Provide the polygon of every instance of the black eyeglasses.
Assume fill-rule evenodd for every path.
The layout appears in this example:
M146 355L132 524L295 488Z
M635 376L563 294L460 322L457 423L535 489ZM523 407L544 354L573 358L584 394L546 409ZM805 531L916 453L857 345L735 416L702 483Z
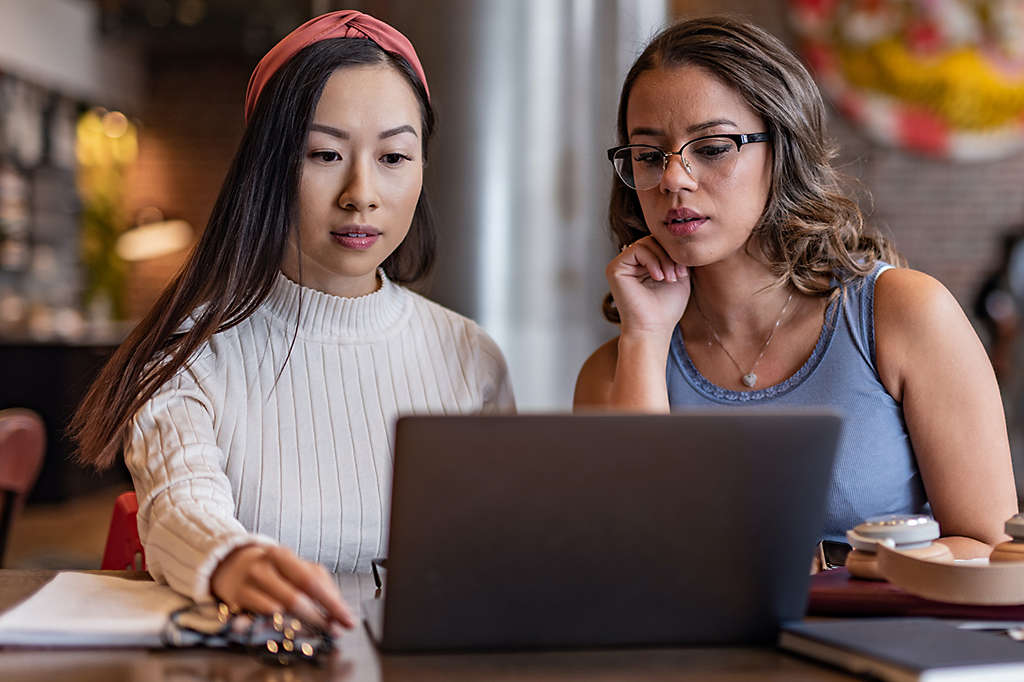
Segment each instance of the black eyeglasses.
M224 603L200 603L184 607L171 613L162 637L165 645L177 647L235 648L259 654L266 660L285 665L300 661L319 663L322 656L334 651L334 641L330 634L318 627L310 625L286 614L258 615L243 613L232 613Z
M770 137L767 132L746 134L723 134L702 136L689 141L676 152L667 152L653 145L633 144L608 149L607 154L619 178L629 187L639 190L652 189L660 184L671 157L678 155L686 172L698 183L715 183L730 176L739 157L740 149L747 144L769 141Z

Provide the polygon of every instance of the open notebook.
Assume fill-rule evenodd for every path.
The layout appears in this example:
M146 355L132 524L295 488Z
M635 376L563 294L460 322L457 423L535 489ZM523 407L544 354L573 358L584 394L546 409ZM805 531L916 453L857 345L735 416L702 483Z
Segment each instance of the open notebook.
M60 574L25 601L0 615L0 645L12 646L75 647L101 646L108 647L163 647L162 634L171 612L191 602L167 587L148 580L136 580L91 574L69 572Z

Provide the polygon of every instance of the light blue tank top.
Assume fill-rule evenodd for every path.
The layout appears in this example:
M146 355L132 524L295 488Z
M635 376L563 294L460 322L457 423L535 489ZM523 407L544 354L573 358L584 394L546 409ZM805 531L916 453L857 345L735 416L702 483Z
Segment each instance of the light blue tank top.
M729 390L711 383L695 368L687 352L681 330L677 324L671 343L666 373L669 401L673 408L731 405L745 407L821 406L835 409L846 416L828 493L827 511L821 538L845 542L845 532L868 517L893 513L918 513L927 510L925 493L899 403L887 393L876 370L873 303L876 278L891 265L879 263L871 274L849 286L828 305L821 334L809 359L795 374L779 384L759 390L744 392Z

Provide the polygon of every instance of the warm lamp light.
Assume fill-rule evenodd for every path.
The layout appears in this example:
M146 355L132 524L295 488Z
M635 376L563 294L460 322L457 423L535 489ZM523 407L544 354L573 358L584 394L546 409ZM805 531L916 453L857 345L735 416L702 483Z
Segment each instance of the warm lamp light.
M117 239L116 252L124 261L142 261L170 254L188 247L192 241L193 231L189 223L183 220L168 220L141 225L127 230Z

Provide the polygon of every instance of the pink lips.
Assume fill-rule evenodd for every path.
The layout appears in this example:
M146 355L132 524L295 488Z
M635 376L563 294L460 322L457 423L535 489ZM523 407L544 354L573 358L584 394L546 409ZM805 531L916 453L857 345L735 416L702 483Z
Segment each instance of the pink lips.
M346 248L357 250L365 250L370 248L379 238L381 234L380 230L371 226L365 225L345 225L331 231L331 236L337 243Z
M690 208L681 207L669 210L663 222L670 233L676 236L684 236L692 234L698 230L708 219Z

